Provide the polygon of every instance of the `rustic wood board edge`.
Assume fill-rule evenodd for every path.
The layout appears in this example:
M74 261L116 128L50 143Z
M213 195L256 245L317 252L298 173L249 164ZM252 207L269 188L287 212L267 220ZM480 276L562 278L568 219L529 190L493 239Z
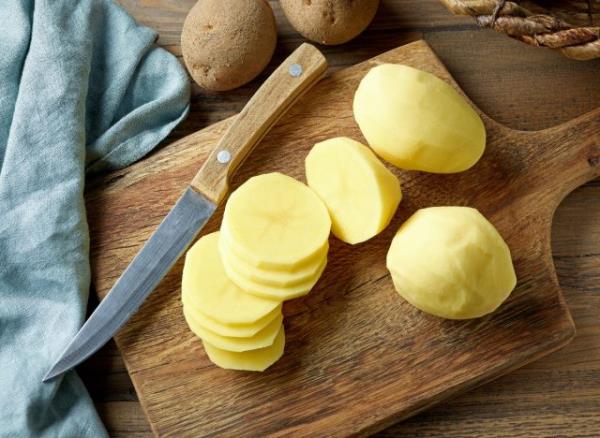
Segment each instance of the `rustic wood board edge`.
M536 355L529 356L524 360L515 360L513 363L501 368L490 370L489 375L483 375L466 385L458 385L439 394L439 397L422 404L407 412L397 416L393 416L361 432L356 436L367 437L381 431L393 425L416 415L444 401L468 392L476 388L491 382L507 374L563 348L572 341L576 333L574 324L571 331L565 329L563 337L554 339L548 349L541 351Z

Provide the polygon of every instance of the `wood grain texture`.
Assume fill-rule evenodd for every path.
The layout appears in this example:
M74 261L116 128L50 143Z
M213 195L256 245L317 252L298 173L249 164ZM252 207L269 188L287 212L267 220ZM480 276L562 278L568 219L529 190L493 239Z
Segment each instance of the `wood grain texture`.
M600 328L598 317L600 309L600 202L592 202L600 198L600 179L571 193L559 207L554 219L552 235L552 244L557 274L577 327L577 337L563 349L495 381L443 403L386 430L379 436L442 437L473 438L486 437L538 437L565 436L592 437L600 434L600 417L596 414L600 409ZM139 437L149 438L152 434L115 345L113 342L83 366L80 370L111 436L118 438Z
M326 273L310 296L291 302L285 307L287 342L285 357L266 373L255 375L232 373L213 367L184 323L179 302L180 263L175 267L134 318L116 338L155 434L166 436L222 434L238 436L261 436L267 434L286 436L367 434L411 415L447 397L499 376L565 344L575 333L556 280L550 250L550 229L552 214L565 193L599 173L600 113L588 115L557 128L535 133L515 132L484 117L489 136L487 153L474 169L457 175L436 175L398 171L406 196L392 225L382 235L355 249L334 240ZM397 226L418 208L432 205L468 205L478 207L496 226L511 246L519 283L508 302L492 316L473 321L445 321L422 314L397 297L383 263L389 242ZM94 281L102 297L172 203L186 177L209 152L231 120L187 137L124 172L112 175L88 196L91 227L95 239L92 251ZM401 62L429 71L451 82L450 76L424 43L414 43L337 73L322 81L286 115L242 166L233 186L255 174L279 170L303 180L303 159L314 142L342 134L361 138L353 121L351 107L354 88L371 66L381 62ZM206 233L218 227L219 213L206 229Z
M576 340L559 352L496 381L443 404L389 429L385 436L459 436L463 437L498 436L600 436L600 419L596 414L600 408L600 306L600 257L600 182L596 180L573 193L559 207L553 226L553 246L558 278L565 292L578 329ZM600 84L597 80L598 62L578 63L569 61L548 51L529 48L489 31L477 31L470 20L452 17L437 0L383 0L375 21L359 38L341 47L322 47L333 70L345 67L422 36L430 43L457 80L479 107L495 119L514 128L539 129L561 123L596 107L600 98ZM139 404L121 358L112 343L79 369L112 436L150 436L150 430ZM267 72L255 81L238 90L218 95L202 92L195 87L190 117L170 137L175 139L229 116L239 111L266 75L302 41L281 16L277 1L272 1L279 25L279 41L276 54ZM176 54L180 53L178 42L181 23L193 1L172 2L168 0L121 0L125 7L139 20L159 30L159 43Z
M267 79L231 123L191 182L191 186L217 205L225 198L228 192L231 177L246 158L272 127L289 108L324 75L327 69L327 63L321 52L312 45L305 43L295 50ZM220 162L218 155L224 152L229 152L228 162ZM290 69L294 66L300 70L292 75Z

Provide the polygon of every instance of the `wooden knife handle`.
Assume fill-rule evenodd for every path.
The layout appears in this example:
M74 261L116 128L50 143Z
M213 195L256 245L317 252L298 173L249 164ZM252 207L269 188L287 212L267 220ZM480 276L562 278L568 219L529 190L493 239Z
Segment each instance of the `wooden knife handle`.
M190 186L218 205L226 196L230 178L248 155L277 121L303 93L312 87L324 74L327 68L327 62L321 52L313 46L305 43L293 52L271 75L262 85L241 111L193 179Z

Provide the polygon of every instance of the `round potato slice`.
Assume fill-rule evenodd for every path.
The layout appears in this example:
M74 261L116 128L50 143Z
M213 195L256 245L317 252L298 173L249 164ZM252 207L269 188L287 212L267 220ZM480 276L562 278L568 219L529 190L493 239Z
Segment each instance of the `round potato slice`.
M316 255L324 246L330 233L331 221L326 208L317 195L309 187L294 179L280 173L271 173L252 177L232 193L226 205L222 225L222 230L236 250L255 266L270 269L287 269L302 265Z
M225 272L218 248L219 231L205 236L198 240L186 254L182 280L182 295L186 295L204 314L224 324L250 324L260 320L279 306L281 302L256 296L247 293L230 280Z
M233 352L221 349L213 345L206 341L203 341L204 348L209 359L216 365L222 368L227 369L245 371L263 371L280 359L283 354L285 345L285 336L283 324L281 327L272 345L264 348L241 352Z
M239 352L263 348L272 345L278 332L283 320L283 315L279 315L265 327L254 335L246 338L222 336L204 327L196 322L193 318L193 316L188 314L188 309L184 307L184 315L189 327L195 335L217 347L229 351Z
M249 257L243 250L239 248L228 232L226 228L222 227L220 231L220 245L222 257L227 255L228 251L239 260L251 268L267 272L271 272L275 275L281 274L290 274L294 275L298 272L313 269L315 265L319 265L323 257L325 257L329 249L329 240L325 241L319 250L308 258L300 262L287 266L282 265L274 266L269 266L262 263L255 258ZM223 246L228 250L223 253Z
M319 257L315 259L312 263L305 266L299 267L295 270L289 272L261 269L251 265L237 255L234 249L228 245L222 234L219 241L221 256L224 263L230 265L232 269L238 272L243 276L254 282L270 286L287 288L298 285L305 284L315 278L321 268L323 261L327 254L328 244L325 246L324 251L319 253Z
M346 243L355 244L366 241L381 232L389 223L402 197L400 184L396 176L385 167L367 146L348 138L338 137L315 144L305 160L306 176L309 187L314 190L327 206L332 222L332 233Z
M304 283L298 284L294 286L284 287L269 286L249 279L229 265L227 259L223 259L226 272L233 282L246 291L247 293L270 299L283 301L293 299L308 294L317 282L325 268L327 263L327 258L324 258L315 276Z
M264 317L250 324L224 324L206 315L199 310L196 305L189 303L185 295L182 298L183 304L186 309L188 316L194 320L200 325L222 336L243 338L253 336L261 330L278 316L281 314L281 306L275 309Z

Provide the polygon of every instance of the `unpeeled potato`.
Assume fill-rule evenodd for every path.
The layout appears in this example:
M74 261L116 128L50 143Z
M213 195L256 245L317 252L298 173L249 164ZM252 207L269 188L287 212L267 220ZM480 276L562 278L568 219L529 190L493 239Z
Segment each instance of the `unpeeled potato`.
M295 29L306 38L320 44L335 45L344 43L354 38L366 28L374 17L379 5L379 0L280 0L280 4L288 20Z
M185 20L181 36L181 48L185 64L194 81L203 88L214 91L222 91L234 89L254 79L266 66L272 57L276 44L277 34L274 16L270 6L266 0L198 0L189 12Z
M400 184L396 176L387 169L369 148L354 140L343 137L337 137L315 144L305 161L307 183L319 196L328 208L332 221L332 233L342 241L352 244L356 244L369 239L381 232L389 223L402 197Z

